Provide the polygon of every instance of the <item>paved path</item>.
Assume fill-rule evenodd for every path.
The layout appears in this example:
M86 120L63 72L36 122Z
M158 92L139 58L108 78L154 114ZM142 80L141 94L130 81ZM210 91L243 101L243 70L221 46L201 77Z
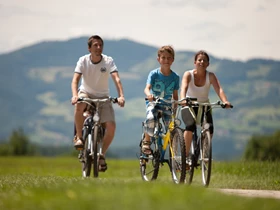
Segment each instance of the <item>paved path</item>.
M280 191L272 190L254 190L236 189L218 189L218 191L224 192L224 193L237 195L251 197L260 197L271 198L280 199Z

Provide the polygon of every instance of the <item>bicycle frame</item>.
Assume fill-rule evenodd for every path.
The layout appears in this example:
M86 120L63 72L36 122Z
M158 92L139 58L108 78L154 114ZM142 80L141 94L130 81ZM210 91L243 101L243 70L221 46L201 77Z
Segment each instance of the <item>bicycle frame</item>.
M160 98L156 98L155 101L156 104L161 104L162 101L168 103L162 105L167 106L166 110L171 110L171 121L167 127L163 126L164 123L161 115L156 119L155 126L154 134L151 138L152 145L153 147L151 155L142 154L141 149L140 150L141 155L140 156L140 170L143 180L148 181L154 180L157 178L160 164L163 165L167 163L171 172L173 181L177 183L184 181L185 177L185 168L186 164L184 160L182 165L181 162L181 152L180 154L180 158L176 158L172 147L177 147L178 144L184 146L183 132L179 127L181 122L178 118L178 111L175 116L176 110L172 105L179 102L177 101L168 101L164 99ZM165 159L165 154L168 147L169 149L170 155L169 159ZM174 148L178 151L184 151L184 159L185 157L185 148L181 149ZM144 130L143 132L142 139L140 142L140 149L144 138ZM148 169L149 165L152 161L152 169ZM180 178L178 178L176 172L180 171ZM147 177L151 172L152 178ZM177 168L175 170L175 163Z
M210 133L210 125L207 121L207 112L212 110L214 108L225 108L226 104L221 103L221 100L214 103L206 102L205 103L194 101L198 99L192 98L185 98L187 104L192 116L196 123L195 129L193 133L193 137L191 146L190 151L191 149L191 164L189 172L189 178L188 182L191 183L192 181L194 170L197 166L201 166L202 176L202 181L204 186L208 186L210 182L212 163L212 137ZM193 108L194 106L198 107L197 117ZM198 127L201 129L198 135ZM233 108L232 104L230 108ZM199 160L200 164L197 164ZM202 118L202 122L201 123L201 118ZM202 117L203 113L203 118Z
M80 156L84 159L81 161L83 164L83 176L86 177L90 176L91 165L93 160L94 172L94 177L98 177L99 165L99 154L103 154L102 149L103 142L103 138L105 130L101 124L100 119L100 109L105 103L109 101L115 103L117 102L117 98L113 98L109 97L109 98L102 99L80 98L78 99L78 103L86 103L87 107L84 113L85 119L83 127L83 137L85 142L85 148L80 152Z
M167 162L169 165L169 161L168 159L164 159L166 150L168 146L168 145L170 145L171 138L170 140L171 133L175 126L179 126L180 124L179 125L178 113L176 113L176 116L174 116L175 110L172 106L171 104L170 106L169 108L171 112L171 120L167 128L163 125L164 123L162 117L158 118L156 122L155 130L154 135L151 140L153 141L154 140L157 144L157 146L161 155L160 156L160 161L163 165L164 162ZM162 98L157 98L156 100L156 104L160 104L162 100L163 101L170 104L177 102L175 101L169 101ZM163 129L164 127L164 131Z

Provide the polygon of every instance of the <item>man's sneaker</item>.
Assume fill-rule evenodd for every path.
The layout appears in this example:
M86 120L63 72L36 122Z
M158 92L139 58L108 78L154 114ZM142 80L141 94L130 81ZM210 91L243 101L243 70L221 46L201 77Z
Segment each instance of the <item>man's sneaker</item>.
M78 136L75 136L73 141L74 143L74 147L78 150L82 150L84 145L83 144L83 140L82 139L77 137Z

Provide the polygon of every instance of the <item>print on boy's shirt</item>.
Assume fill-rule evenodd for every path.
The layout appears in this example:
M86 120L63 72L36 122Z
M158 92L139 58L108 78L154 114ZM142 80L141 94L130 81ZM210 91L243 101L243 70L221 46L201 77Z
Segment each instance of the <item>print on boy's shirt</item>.
M157 96L162 97L160 98L171 99L172 97L173 92L175 85L175 81L173 81L169 84L165 84L163 81L159 80L155 80L154 84L151 86L153 87L152 90L155 94Z

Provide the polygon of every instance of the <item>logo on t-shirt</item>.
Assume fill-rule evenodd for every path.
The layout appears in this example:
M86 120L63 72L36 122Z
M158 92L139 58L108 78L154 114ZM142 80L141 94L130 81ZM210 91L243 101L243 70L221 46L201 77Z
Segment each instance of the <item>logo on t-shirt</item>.
M103 73L107 71L106 67L103 67L99 70Z

